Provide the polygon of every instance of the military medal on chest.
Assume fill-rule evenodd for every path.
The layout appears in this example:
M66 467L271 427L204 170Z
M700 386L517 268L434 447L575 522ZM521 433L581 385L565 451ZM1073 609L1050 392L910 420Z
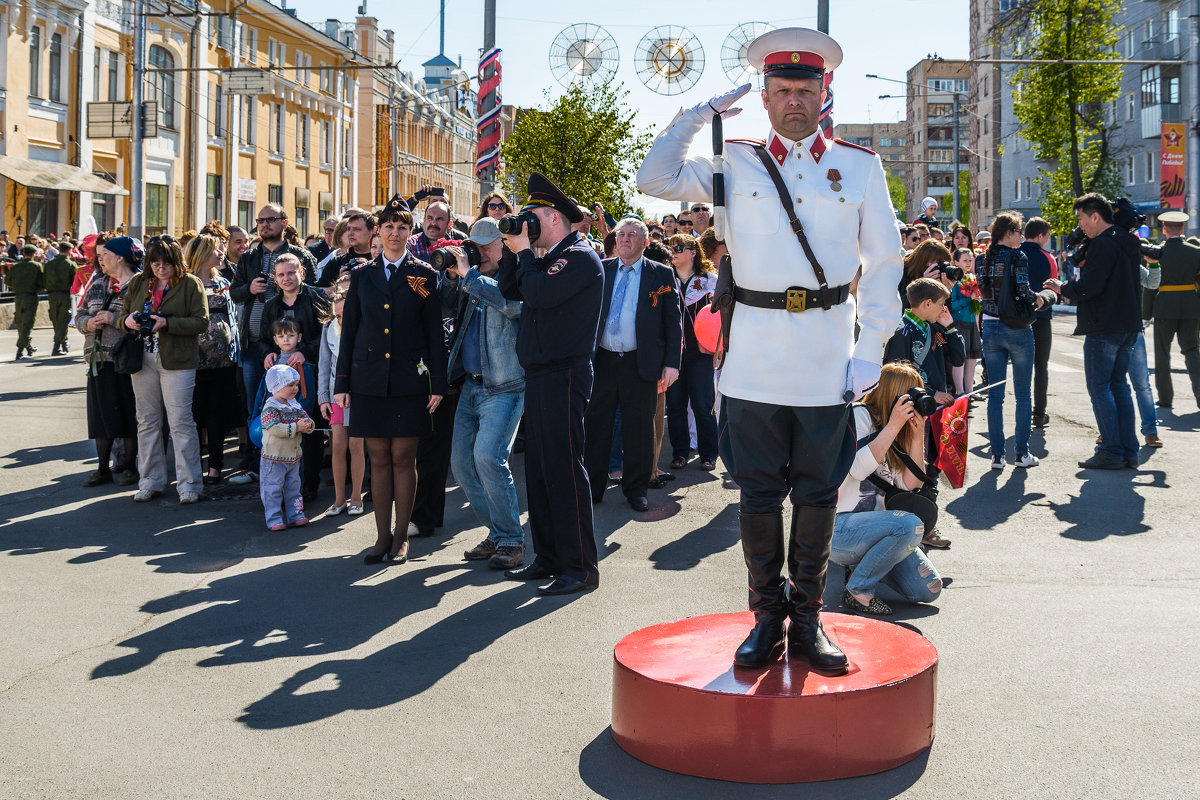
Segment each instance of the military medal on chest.
M835 192L839 192L842 190L842 186L840 182L841 178L840 172L836 169L830 169L827 173L827 178L830 182L831 189Z

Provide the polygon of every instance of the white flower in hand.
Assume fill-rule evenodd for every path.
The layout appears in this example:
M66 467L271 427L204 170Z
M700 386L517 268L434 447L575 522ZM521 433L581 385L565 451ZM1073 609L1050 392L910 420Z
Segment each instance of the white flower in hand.
M423 359L420 359L417 366L417 371L419 375L424 375L428 373L428 369L424 363Z

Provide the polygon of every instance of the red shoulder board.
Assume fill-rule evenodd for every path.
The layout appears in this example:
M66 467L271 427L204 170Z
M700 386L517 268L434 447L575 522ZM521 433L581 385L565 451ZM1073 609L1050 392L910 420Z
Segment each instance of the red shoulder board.
M847 146L868 153L872 155L876 155L875 151L863 146L843 140L844 139L836 138L833 141L839 144Z
M766 143L764 139L736 138L732 139L725 139L726 143L731 143L753 145L765 146Z

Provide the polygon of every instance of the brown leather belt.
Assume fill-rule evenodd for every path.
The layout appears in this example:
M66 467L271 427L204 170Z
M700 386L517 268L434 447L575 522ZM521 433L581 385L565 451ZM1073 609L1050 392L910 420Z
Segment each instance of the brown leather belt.
M1189 291L1195 292L1197 288L1195 284L1189 284L1187 285L1164 285L1159 287L1158 291L1174 292Z
M783 292L764 292L735 287L734 298L737 303L760 308L801 312L809 309L837 305L846 301L850 294L850 285L846 284L838 287L828 287L824 290L826 302L822 302L822 290L793 287Z

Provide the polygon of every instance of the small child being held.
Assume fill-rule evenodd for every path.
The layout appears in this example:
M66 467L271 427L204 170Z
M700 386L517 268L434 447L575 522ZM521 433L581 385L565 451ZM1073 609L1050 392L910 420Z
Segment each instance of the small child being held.
M265 401L261 414L262 438L260 477L260 491L269 531L281 531L287 527L287 522L296 527L307 525L309 521L304 514L304 501L301 494L300 462L301 458L301 434L313 432L315 424L296 400L300 387L300 377L296 370L283 363L277 363L265 372L264 381L271 396Z

